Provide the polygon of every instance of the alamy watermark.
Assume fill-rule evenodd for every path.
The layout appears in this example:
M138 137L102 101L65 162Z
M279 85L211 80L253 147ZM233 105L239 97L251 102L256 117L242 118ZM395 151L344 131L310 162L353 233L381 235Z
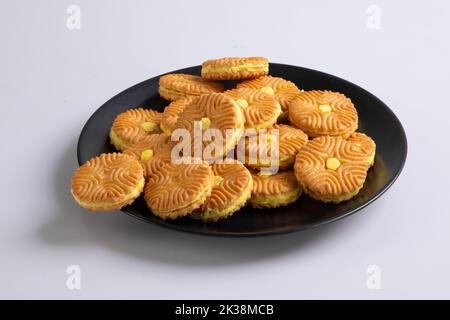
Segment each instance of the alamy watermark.
M376 5L370 5L366 10L367 17L366 20L366 27L370 30L380 30L381 28L381 16L382 12L380 6Z
M240 162L261 167L261 174L273 174L279 171L279 129L261 129L257 130L253 129L242 130L236 129L228 129L224 131L214 128L205 128L203 121L195 121L193 132L186 129L177 129L172 132L171 136L171 140L178 143L173 148L171 152L171 161L176 164L187 163L200 163L203 161L210 163L228 163L236 159Z
M66 12L68 16L66 22L66 26L68 30L80 30L81 28L81 8L77 5L70 5L66 8Z
M366 270L366 272L368 276L366 280L366 283L367 289L372 290L379 290L382 288L382 284L381 269L378 265L369 265Z
M69 265L66 269L66 273L68 276L66 280L66 286L68 290L81 290L81 270L80 266L76 265Z

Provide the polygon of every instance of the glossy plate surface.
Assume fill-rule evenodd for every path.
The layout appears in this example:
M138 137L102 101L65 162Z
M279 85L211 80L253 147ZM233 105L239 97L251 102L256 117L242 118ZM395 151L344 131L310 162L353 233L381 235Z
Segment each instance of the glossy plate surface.
M142 196L131 205L122 209L125 213L143 221L182 231L211 235L237 236L267 235L302 230L334 221L352 214L363 208L378 198L389 188L399 175L406 160L407 142L404 130L399 120L389 108L375 96L358 86L340 78L322 72L295 66L270 63L270 75L279 76L296 83L299 88L306 90L314 89L339 91L351 98L357 109L359 116L359 131L366 133L373 138L377 145L377 153L374 167L370 169L364 186L357 196L348 201L338 204L325 204L314 200L303 194L297 202L289 206L276 209L264 210L245 207L228 219L214 223L203 223L187 217L171 221L164 221L154 216L147 208ZM116 115L131 108L146 107L162 112L169 102L159 97L158 90L159 77L154 77L125 90L111 99L99 108L89 119L82 130L78 143L78 162L82 164L91 158L105 152L113 152L114 148L110 145L108 134L113 121ZM174 71L174 72L200 75L200 66ZM235 83L227 82L225 87L232 87Z

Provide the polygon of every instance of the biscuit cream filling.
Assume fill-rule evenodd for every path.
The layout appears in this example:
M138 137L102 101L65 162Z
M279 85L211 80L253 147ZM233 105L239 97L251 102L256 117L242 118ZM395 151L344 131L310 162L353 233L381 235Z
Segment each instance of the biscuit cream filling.
M333 202L338 203L352 198L357 195L362 188L362 186L351 192L337 195L323 195L315 192L303 186L305 192L313 198L324 202Z
M223 180L224 179L220 176L214 176L214 186L216 187L220 185L220 184Z
M252 202L256 204L258 204L262 206L278 206L279 204L283 204L288 203L295 200L298 196L302 190L299 188L296 189L283 194L275 195L264 196L254 195L252 197Z
M274 89L270 86L265 86L267 87L263 87L259 90L265 93L270 95L274 95L275 93Z
M237 66L225 67L217 67L213 65L209 65L205 66L202 67L202 74L207 73L226 73L247 72L262 71L268 72L269 67L267 64L263 64L259 65L250 63L245 63Z
M319 111L322 113L328 113L332 111L332 110L331 106L327 105L319 105Z
M118 149L123 151L124 150L130 146L122 140L115 132L112 128L109 135L112 143L112 144L118 148Z
M172 133L171 130L170 130L163 125L163 123L160 123L160 128L163 132L164 133L170 135Z
M331 157L332 158L328 158L326 162L326 168L332 170L336 170L340 167L341 163L340 162L337 158Z
M141 124L141 126L146 132L150 132L155 130L158 126L156 123L152 122L145 122Z
M245 203L250 196L251 194L252 188L252 184L253 183L249 182L242 192L240 196L229 206L225 208L222 210L218 210L218 211L211 209L207 209L206 211L198 213L198 215L197 216L202 218L203 219L208 220L213 218L217 218L225 216L233 212L238 208L244 203Z
M148 161L153 157L154 153L152 149L146 149L148 150L143 150L140 157L141 161Z
M368 161L369 165L373 165L374 164L375 154L375 150L368 159Z
M205 130L209 129L211 125L211 120L209 118L205 117L203 117L202 119L201 117L200 124L202 129Z
M80 200L73 192L73 190L71 190L71 192L76 202L81 206L87 208L101 209L101 208L117 206L119 205L128 203L128 201L136 199L141 193L144 187L145 182L145 178L142 178L131 192L124 196L124 198L119 201L114 202L110 203L96 203L85 201Z
M248 104L247 100L243 99L237 99L236 102L242 109L244 109L248 107Z
M171 212L180 210L191 207L192 206L201 200L206 198L206 197L211 190L212 185L210 183L201 191L195 199L181 206L164 210L159 210L157 211L163 214L170 214Z
M246 128L250 128L258 130L261 129L266 129L272 127L273 124L275 123L282 112L281 107L278 103L277 106L277 108L274 115L269 119L267 121L263 122L253 125L249 124L249 122L246 122Z
M160 92L170 94L181 96L184 96L182 97L189 95L193 96L197 96L198 94L186 92L184 92L176 90L169 89L163 86L160 86L159 89Z
M367 158L367 162L371 167L374 163L375 155L376 154L376 150L374 150L374 152ZM357 144L354 144L352 148L360 149L359 148L361 147L359 143L355 143Z

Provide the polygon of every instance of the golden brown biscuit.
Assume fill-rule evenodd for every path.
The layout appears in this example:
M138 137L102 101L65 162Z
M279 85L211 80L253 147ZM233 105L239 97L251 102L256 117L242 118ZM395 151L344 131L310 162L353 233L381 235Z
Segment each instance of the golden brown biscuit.
M252 174L253 182L253 188L252 195L249 202L254 208L274 208L287 205L295 201L300 197L302 190L298 183L292 170L290 171L284 171L271 175Z
M208 81L199 76L184 74L166 74L168 75L161 76L159 82L159 92L162 97L170 101L174 101L182 98L195 97L205 94L208 94L218 92L223 92L224 88L222 84Z
M346 140L350 141L352 143L352 147L354 150L358 150L364 154L367 158L367 162L371 167L374 163L375 155L376 151L376 147L375 143L371 138L364 134L363 133L355 132Z
M261 129L273 127L281 113L281 107L274 97L259 90L247 88L241 88L239 89L235 89L224 92L224 94L234 99L239 106L240 106L245 118L245 128Z
M223 142L220 149L211 157L204 157L205 160L209 160L212 158L221 158L229 151L234 148L241 135L244 124L244 120L242 112L240 108L234 100L222 93L212 93L214 94L200 96L187 105L180 114L176 123L175 129L184 129L188 131L191 137L192 155L194 155L196 132L205 133L207 129L212 129L216 129L218 133L218 138L222 138ZM206 139L202 139L202 152L205 152L205 148L212 143ZM232 130L230 136L227 136L227 130ZM201 124L196 129L194 123Z
M154 143L143 146L137 146L128 149L124 151L124 154L129 154L138 159L144 170L144 177L147 181L151 175L161 170L164 165L171 162L171 152L174 144L166 136L160 135L159 141L152 141Z
M246 169L244 165L236 161L229 163L213 164L212 168L214 175L214 186L210 195L200 209L190 216L205 221L215 221L228 217L245 205L246 201L250 198L253 185L253 181L250 172Z
M267 75L269 70L269 64L267 58L259 57L250 57L246 58L225 58L203 61L201 74L203 78L211 80L228 80L251 79Z
M183 98L172 102L165 108L163 113L161 119L160 127L163 132L167 134L171 134L175 127L176 122L178 118L178 116L184 109L194 98L190 97L191 98Z
M371 138L362 134L356 134L351 138L346 140L339 136L335 137L331 136L321 136L310 141L301 149L297 155L294 167L295 173L298 180L307 194L313 198L325 202L333 202L338 203L349 199L356 195L363 186L367 175L367 172L373 162L375 154L375 144Z
M158 171L151 176L145 187L144 196L146 202L148 206L155 215L163 219L175 219L179 217L185 216L191 213L205 202L206 198L210 196L214 182L214 175L210 166L204 162L197 164L176 164L170 163L165 165L162 170Z
M284 118L286 117L289 104L294 98L295 100L297 94L301 92L297 86L292 82L279 77L266 76L251 80L248 80L238 84L236 88L251 88L261 90L266 93L273 95L275 99L279 102L282 110L282 114L280 115L280 119Z
M246 138L245 148L246 156L245 164L252 168L271 167L278 165L282 169L286 169L291 167L295 161L295 157L299 150L307 143L308 139L307 135L300 129L288 125L280 124L267 131L265 138L267 143L263 143L264 135L262 132L256 131L257 135L257 139ZM272 147L271 143L272 139L276 142L275 130L278 130L278 160L276 160L276 156L272 158ZM260 156L262 155L267 155L267 160Z
M144 187L143 169L137 160L131 156L119 153L107 153L91 159L77 169L72 179L71 188L71 192L76 202L83 208L93 211L111 211L120 209L125 206L132 203L140 194Z
M133 154L139 159L142 152L146 150L151 149L155 152L156 150L160 150L166 148L170 144L172 148L171 136L163 133L158 133L160 134L155 134L149 135L144 138L133 144L128 146L124 151L128 151L128 154Z
M111 142L116 148L118 150L122 151L128 148L132 145L138 143L152 135L161 133L160 125L161 117L161 113L147 109L140 108L138 109L131 109L118 115L114 121L109 134Z
M314 90L315 91L305 91L297 95L296 99L289 105L289 120L291 124L303 130L311 137L317 137L322 135L341 136L345 138L349 137L357 129L358 123L358 114L351 100L344 95L338 92Z

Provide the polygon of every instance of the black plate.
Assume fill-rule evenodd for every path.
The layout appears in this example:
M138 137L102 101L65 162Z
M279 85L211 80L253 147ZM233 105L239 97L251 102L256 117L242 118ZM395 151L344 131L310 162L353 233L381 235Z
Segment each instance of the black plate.
M317 71L295 66L270 63L270 74L291 80L304 90L327 89L341 92L351 98L357 108L359 116L359 130L371 136L377 144L377 153L374 167L370 170L363 188L357 196L348 201L338 204L325 204L314 200L303 194L296 203L277 209L263 210L246 207L230 218L216 223L203 223L186 217L172 221L164 221L151 214L141 196L132 205L122 208L124 212L140 220L178 230L210 235L239 236L266 235L302 230L334 221L356 212L371 203L385 192L398 177L406 160L407 142L404 130L398 119L390 109L375 96L358 86L340 78ZM138 84L120 93L101 106L89 119L81 132L78 144L78 162L82 164L91 158L105 152L111 152L115 149L110 145L108 135L112 123L116 115L130 108L145 107L161 111L169 103L158 95L158 76ZM174 72L200 75L200 66L173 71ZM233 86L232 81L225 86Z

